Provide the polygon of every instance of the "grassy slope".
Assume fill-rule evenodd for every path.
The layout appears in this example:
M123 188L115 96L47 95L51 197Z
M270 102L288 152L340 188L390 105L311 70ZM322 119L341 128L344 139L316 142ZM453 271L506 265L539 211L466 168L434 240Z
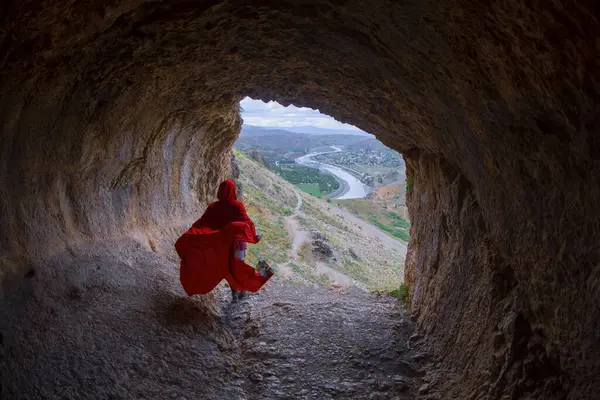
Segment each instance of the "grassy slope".
M306 193L310 194L316 197L321 197L321 193L320 188L318 184L297 184L296 186L301 190Z
M408 243L409 236L410 224L406 219L402 217L400 208L401 206L392 204L388 201L383 202L366 199L354 199L350 200L336 200L334 203L347 209L357 216L364 220L369 222L395 238Z
M242 200L245 204L249 215L254 222L259 233L264 237L258 245L249 245L247 259L254 266L260 258L276 263L282 263L287 261L287 255L291 245L291 241L284 227L284 218L292 214L297 202L293 187L285 181L262 166L242 154L236 154L241 173L240 180L242 184L243 196Z
M325 233L338 254L340 259L339 264L332 267L362 283L368 288L374 290L390 290L398 287L403 280L404 258L401 254L387 247L363 232L360 228L338 216L334 216L328 212L328 204L318 199L310 198L305 202L304 210L305 214L301 220L301 224L305 229L315 228Z
M339 217L332 217L328 211L331 205L308 194L300 192L303 199L303 212L300 221L303 229L307 230L315 228L323 232L338 254L339 262L328 265L371 289L376 290L390 290L398 287L403 280L404 258L400 253L389 249L373 239L359 228ZM258 245L249 245L248 260L253 265L260 257L279 265L287 260L292 241L283 225L285 217L292 214L297 202L295 187L275 174L251 160L243 154L237 154L241 173L240 180L243 186L244 197L242 198L263 239ZM292 265L295 271L311 281L325 283L325 277L314 274L311 268L310 252L305 250L301 255L306 255L305 266Z

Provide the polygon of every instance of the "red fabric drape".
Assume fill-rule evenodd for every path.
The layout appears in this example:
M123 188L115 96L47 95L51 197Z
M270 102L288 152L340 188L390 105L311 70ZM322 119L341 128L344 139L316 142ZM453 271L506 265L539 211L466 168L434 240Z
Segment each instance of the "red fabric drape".
M189 295L210 293L216 286L225 278L233 289L238 290L258 291L268 280L256 272L254 268L234 257L234 251L233 246L236 240L253 243L258 243L254 224L248 216L243 204L236 199L235 184L229 179L220 185L217 197L219 201L210 204L201 218L193 224L191 228L180 237L174 245L181 259L180 274L180 279L185 291Z

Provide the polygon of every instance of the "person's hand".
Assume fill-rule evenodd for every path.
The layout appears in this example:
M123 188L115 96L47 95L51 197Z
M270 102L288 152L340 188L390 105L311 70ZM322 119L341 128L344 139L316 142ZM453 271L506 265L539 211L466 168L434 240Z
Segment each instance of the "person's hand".
M257 234L256 237L257 242L258 242L262 239L262 235L261 234Z

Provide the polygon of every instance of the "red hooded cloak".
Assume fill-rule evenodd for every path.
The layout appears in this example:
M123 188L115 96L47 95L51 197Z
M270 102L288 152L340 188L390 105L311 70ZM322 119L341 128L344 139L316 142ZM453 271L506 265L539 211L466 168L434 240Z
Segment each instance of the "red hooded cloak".
M219 284L221 280L226 279L232 289L256 292L269 280L258 273L255 269L241 260L234 257L234 245L237 240L252 243L258 242L254 224L247 214L243 203L237 200L235 184L232 180L225 180L219 187L217 196L218 201L211 203L198 221L176 241L175 248L181 259L180 274L180 279L184 289L189 296L209 293Z

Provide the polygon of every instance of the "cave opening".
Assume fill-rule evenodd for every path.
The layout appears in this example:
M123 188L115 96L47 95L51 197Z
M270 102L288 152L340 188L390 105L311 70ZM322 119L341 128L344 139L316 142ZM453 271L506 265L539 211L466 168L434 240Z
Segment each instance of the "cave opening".
M234 144L236 180L241 197L260 232L266 233L266 238L256 245L250 244L247 253L250 264L255 265L261 258L274 263L277 276L290 281L314 281L341 287L356 286L374 291L395 293L407 290L402 287L406 249L410 227L405 198L405 167L402 155L388 148L373 136L351 125L341 123L317 110L291 105L285 107L274 101L266 102L245 97L240 103L243 122L240 135Z

